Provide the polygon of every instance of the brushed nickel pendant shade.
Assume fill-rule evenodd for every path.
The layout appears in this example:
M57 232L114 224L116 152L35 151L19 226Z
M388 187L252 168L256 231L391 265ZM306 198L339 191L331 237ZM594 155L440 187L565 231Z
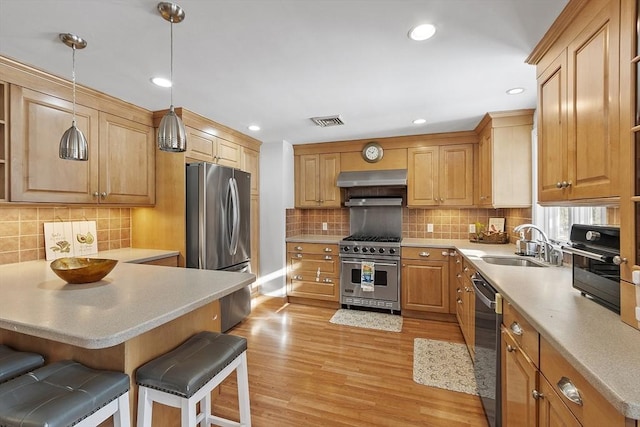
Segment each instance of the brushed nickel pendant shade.
M183 122L175 113L173 103L173 24L181 22L185 17L185 12L180 6L174 3L166 2L160 2L157 7L159 12L163 18L171 23L171 68L170 72L171 86L171 104L168 112L162 119L158 129L157 140L158 148L163 151L174 152L182 152L186 151L186 131Z
M59 35L60 40L68 46L72 48L72 74L73 96L73 108L72 125L63 135L60 141L59 150L59 158L67 160L75 160L84 161L88 160L88 143L84 135L81 130L76 127L76 89L75 66L75 53L76 49L82 49L86 47L87 43L84 39L76 35L68 33L63 33Z

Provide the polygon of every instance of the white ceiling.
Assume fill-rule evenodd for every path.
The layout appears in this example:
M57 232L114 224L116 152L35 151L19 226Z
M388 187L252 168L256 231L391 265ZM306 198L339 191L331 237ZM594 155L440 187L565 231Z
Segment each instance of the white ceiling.
M268 143L286 140L292 144L453 131L473 129L485 112L536 107L535 68L523 62L566 4L568 0L180 0L187 16L182 23L174 25L174 103ZM71 78L71 49L58 40L58 33L72 32L88 40L87 48L76 53L77 82L151 110L168 109L170 92L149 83L150 76L169 75L170 24L159 16L155 0L0 0L0 54L66 78ZM435 24L438 31L432 39L421 43L409 40L406 33L413 25L426 22ZM341 114L345 126L319 128L309 117ZM523 95L509 96L504 91L515 86L527 89ZM263 130L254 133L246 129L249 124L258 124ZM427 124L412 125L413 118L427 118Z

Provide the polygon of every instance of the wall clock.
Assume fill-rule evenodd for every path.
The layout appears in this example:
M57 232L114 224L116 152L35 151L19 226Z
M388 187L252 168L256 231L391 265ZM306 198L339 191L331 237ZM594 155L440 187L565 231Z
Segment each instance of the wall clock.
M372 163L380 161L383 157L383 150L382 146L378 143L373 141L366 144L362 152L362 156L365 161Z

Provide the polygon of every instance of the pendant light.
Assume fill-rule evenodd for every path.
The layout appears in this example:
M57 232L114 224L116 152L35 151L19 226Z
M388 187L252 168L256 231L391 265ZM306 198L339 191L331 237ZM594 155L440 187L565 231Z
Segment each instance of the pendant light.
M87 42L78 36L68 33L59 34L60 40L68 46L72 48L72 63L73 107L72 125L63 135L60 141L59 150L59 156L61 159L87 161L88 159L88 144L84 135L76 125L76 89L75 66L75 53L76 49L82 49L86 47Z
M173 103L173 24L182 22L185 17L185 12L180 6L174 3L166 2L160 2L157 7L159 12L163 18L171 23L171 68L170 72L171 86L171 104L168 112L162 119L159 126L157 138L158 148L163 151L176 152L184 152L186 149L186 131L183 122L175 113Z

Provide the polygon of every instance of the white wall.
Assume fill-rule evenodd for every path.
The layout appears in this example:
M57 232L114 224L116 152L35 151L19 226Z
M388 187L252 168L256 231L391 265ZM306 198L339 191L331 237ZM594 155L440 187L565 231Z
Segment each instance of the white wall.
M266 143L261 146L260 159L260 286L262 294L273 296L286 296L286 250L285 246L286 230L286 209L294 206L294 193L293 146L284 140L282 143Z

